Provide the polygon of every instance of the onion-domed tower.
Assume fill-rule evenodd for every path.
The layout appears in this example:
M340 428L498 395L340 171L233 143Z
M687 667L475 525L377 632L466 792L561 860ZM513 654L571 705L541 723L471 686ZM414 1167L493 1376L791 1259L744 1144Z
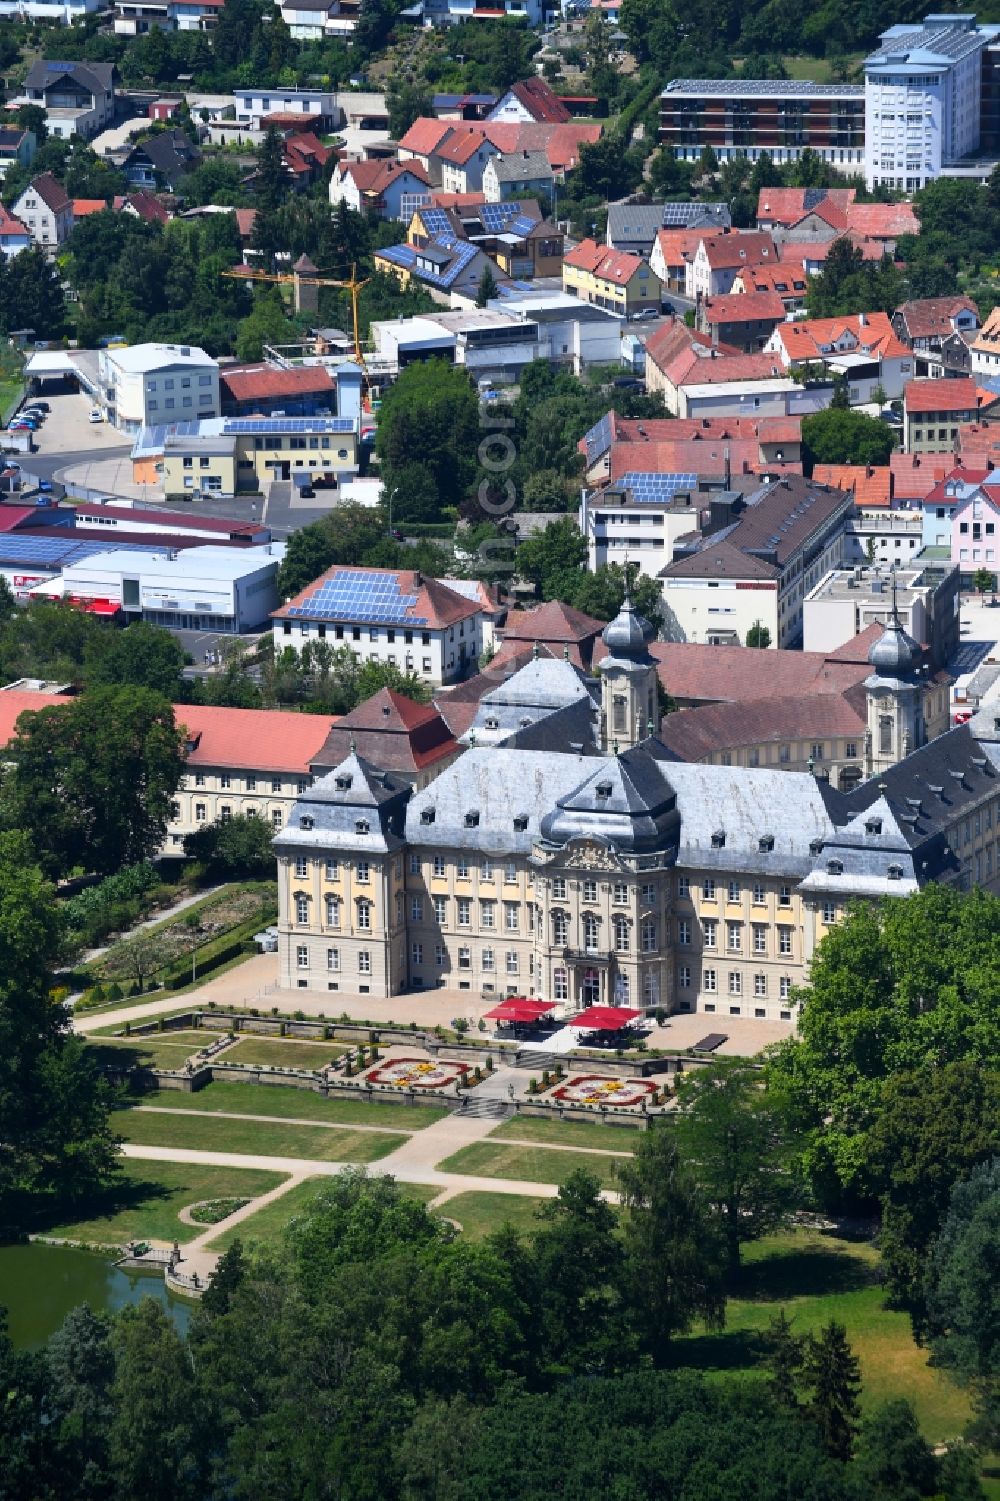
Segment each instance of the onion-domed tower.
M917 673L920 652L916 642L906 633L899 618L896 602L896 580L893 572L892 612L884 630L869 652L868 660L873 670L866 680L868 729L867 736L866 772L868 776L876 775L892 766L923 744L926 738L922 705L922 683Z
M619 613L605 628L601 636L609 652L599 663L602 687L602 746L605 751L628 749L658 730L657 668L647 649L647 643L653 629L635 610L631 596L631 579L626 575L625 595Z

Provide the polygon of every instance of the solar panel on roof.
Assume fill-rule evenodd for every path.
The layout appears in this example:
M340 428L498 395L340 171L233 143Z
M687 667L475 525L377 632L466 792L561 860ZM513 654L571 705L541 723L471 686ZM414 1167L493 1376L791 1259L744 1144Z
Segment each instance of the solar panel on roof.
M660 502L668 500L676 493L691 490L697 487L698 477L696 472L673 473L669 474L645 472L631 472L624 474L616 483L618 487L629 489L635 502Z

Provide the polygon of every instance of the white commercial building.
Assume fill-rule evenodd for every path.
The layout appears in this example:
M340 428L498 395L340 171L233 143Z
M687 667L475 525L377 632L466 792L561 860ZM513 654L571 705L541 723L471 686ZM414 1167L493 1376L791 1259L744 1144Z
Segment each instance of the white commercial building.
M166 627L238 634L264 624L279 602L275 578L285 548L280 544L268 544L262 547L240 548L207 545L178 552L150 549L117 549L95 555L63 569L64 593L77 597L110 600L120 604L127 618L143 620Z
M868 188L880 185L912 192L980 150L981 138L983 50L1000 37L1000 26L977 26L974 14L939 14L926 16L922 24L896 24L881 34L881 45L865 62L865 177Z
M108 420L124 432L136 433L142 428L217 417L220 413L219 368L217 362L203 350L195 346L148 343L122 348L103 349L99 352L98 365L101 402Z

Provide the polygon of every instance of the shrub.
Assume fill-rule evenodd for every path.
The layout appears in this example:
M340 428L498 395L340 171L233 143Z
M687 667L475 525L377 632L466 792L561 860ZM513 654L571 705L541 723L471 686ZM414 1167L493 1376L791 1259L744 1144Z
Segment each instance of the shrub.
M371 1047L371 1058L372 1062L378 1061L380 1054L380 1049L378 1043L373 1043Z
M478 1029L481 1033L485 1033L487 1029L485 1021L481 1016L478 1023Z
M548 1069L543 1069L541 1081L541 1086L543 1090L548 1088L550 1084L550 1078Z
M299 1021L305 1020L305 1014L303 1010L297 1009L292 1014L294 1020Z
M107 1002L114 1003L123 999L123 993L120 985L116 982L112 982L106 992Z
M485 1058L485 1067L488 1072L492 1072L494 1068L492 1054L487 1054Z
M538 1079L532 1076L529 1080L528 1090L529 1094L536 1094L538 1091Z
M351 1055L347 1054L345 1059L344 1074L345 1077L352 1077L354 1072Z
M474 1070L474 1076L477 1082L481 1082L483 1075L482 1068L477 1064Z

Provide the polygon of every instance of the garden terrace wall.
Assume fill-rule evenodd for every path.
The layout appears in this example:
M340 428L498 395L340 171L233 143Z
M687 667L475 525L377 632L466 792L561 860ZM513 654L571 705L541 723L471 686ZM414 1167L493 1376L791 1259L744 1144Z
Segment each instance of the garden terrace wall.
M417 1106L432 1104L455 1110L464 1102L465 1095L445 1094L441 1090L403 1091L388 1085L350 1084L344 1081L325 1081L309 1073L278 1069L270 1070L265 1066L210 1063L185 1073L143 1068L134 1072L152 1079L158 1088L196 1093L211 1083L222 1081L291 1087L318 1093L325 1098Z

